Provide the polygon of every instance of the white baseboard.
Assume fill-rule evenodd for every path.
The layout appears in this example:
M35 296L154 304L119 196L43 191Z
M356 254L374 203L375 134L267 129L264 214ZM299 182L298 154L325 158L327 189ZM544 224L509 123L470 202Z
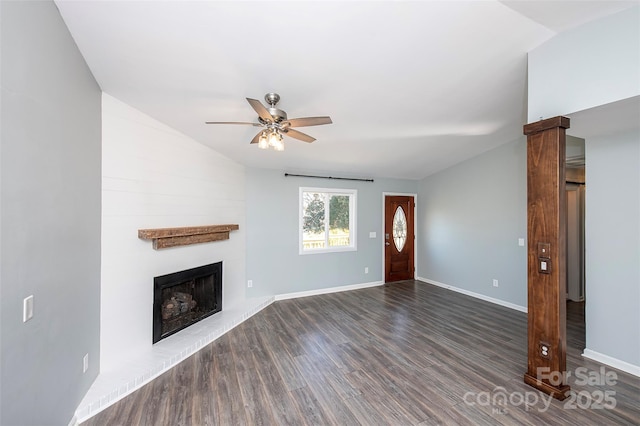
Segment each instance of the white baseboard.
M592 360L609 366L633 375L640 377L640 366L635 365L612 357L589 349L584 349L582 356ZM488 296L452 286L434 280L418 277L416 279L433 285L457 292L486 301L523 312L527 314L527 308L523 306L518 305L498 299L493 298Z
M633 375L640 377L640 366L629 363L609 356L589 349L585 348L582 354L583 357L609 366L620 370Z
M468 290L445 284L437 281L421 277L417 277L416 279L431 284L450 290L473 297L482 300L502 306L522 312L527 313L527 307L526 307L509 302L499 299L494 298L478 293L473 292Z
M342 286L306 291L282 294L274 296L276 301L281 300L311 296L331 293L354 290L378 286L385 284L381 281L367 283L357 284Z

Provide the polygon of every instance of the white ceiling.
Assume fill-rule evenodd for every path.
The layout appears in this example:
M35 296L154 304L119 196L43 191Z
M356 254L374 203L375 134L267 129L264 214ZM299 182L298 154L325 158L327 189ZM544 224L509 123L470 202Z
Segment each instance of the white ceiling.
M526 122L526 53L565 29L634 5L638 1L374 1L301 1L283 2L261 1L56 1L57 6L102 90L238 162L252 167L275 168L292 172L322 172L363 177L390 177L419 179L519 137ZM204 121L256 121L256 115L244 98L262 99L267 91L281 94L279 106L291 117L330 115L335 124L298 129L318 139L312 145L285 137L286 151L260 150L249 142L259 129L251 126L205 125Z

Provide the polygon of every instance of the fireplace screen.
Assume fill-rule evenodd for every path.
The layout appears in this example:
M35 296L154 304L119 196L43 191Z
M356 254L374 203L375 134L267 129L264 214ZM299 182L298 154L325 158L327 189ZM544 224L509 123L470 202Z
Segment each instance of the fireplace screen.
M215 313L222 310L222 262L211 264L154 278L153 333L153 344L158 341Z

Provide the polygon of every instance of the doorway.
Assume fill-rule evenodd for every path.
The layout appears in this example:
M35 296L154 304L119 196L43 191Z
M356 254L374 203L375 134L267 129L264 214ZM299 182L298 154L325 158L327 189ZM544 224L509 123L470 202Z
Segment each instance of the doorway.
M585 286L585 159L583 155L578 157L568 158L565 165L566 177L566 201L567 205L566 212L567 216L566 225L566 316L567 346L581 353L585 348L586 343L585 310L586 301Z
M414 224L415 202L414 197L410 195L386 195L384 199L384 235L385 283L411 279L414 279L415 265L415 235Z

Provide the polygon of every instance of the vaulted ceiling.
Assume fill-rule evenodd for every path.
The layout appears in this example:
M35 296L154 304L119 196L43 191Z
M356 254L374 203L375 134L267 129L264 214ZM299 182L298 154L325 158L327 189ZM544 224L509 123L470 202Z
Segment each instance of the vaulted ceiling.
M252 1L56 1L57 7L102 90L201 143L244 165L298 172L326 172L371 177L421 178L520 137L526 120L527 52L564 30L634 5L638 1L339 1ZM262 150L249 143L259 129L251 126L205 125L205 121L257 121L257 116L244 98L262 99L267 92L278 92L282 98L278 106L292 117L330 115L334 124L300 129L318 139L312 145L285 137L285 152Z

